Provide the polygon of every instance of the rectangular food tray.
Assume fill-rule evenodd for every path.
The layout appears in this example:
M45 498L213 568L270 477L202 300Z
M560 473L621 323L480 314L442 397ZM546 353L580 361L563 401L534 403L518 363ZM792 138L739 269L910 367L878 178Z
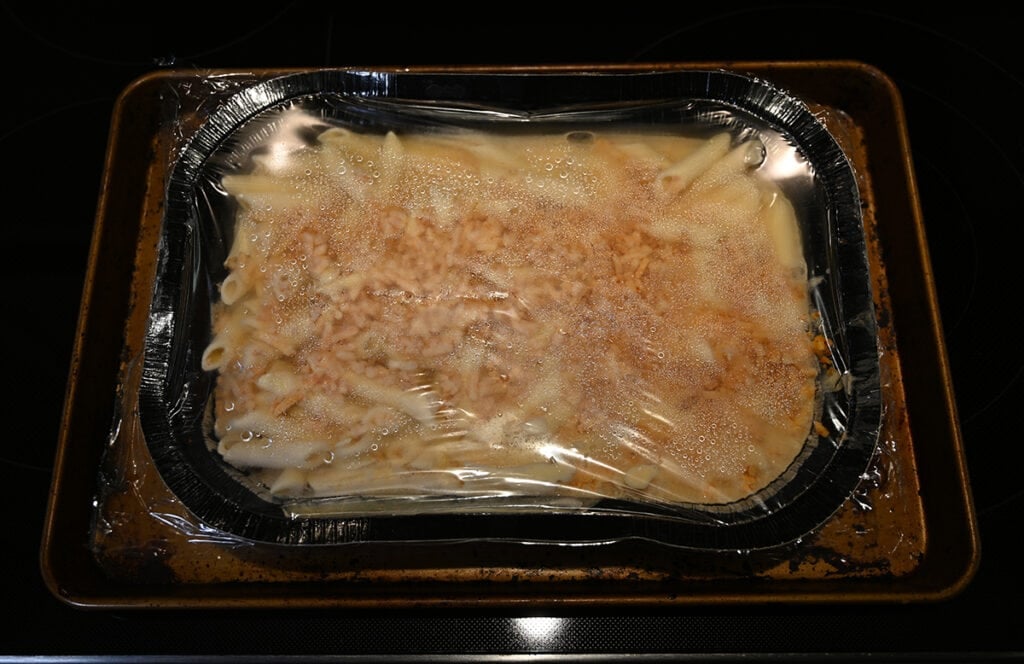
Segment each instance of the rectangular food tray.
M102 463L135 463L139 480L110 497L130 516L138 490L146 493L145 504L175 504L152 465L140 430L118 431L124 449L111 459L104 457L113 422L123 422L116 393L142 348L158 251L170 141L160 115L162 93L206 73L163 71L140 78L123 92L115 109L78 327L41 554L42 573L53 594L71 605L90 608L341 607L513 606L528 601L531 606L679 605L689 603L931 601L957 594L969 581L978 565L978 537L913 172L909 141L898 91L883 73L857 62L740 62L736 63L654 63L650 65L453 70L449 71L573 72L580 69L624 72L684 69L723 69L757 75L807 101L837 136L858 174L879 323L885 406L875 490L847 503L823 528L783 553L735 552L724 555L683 550L637 539L596 547L513 547L486 541L390 545L370 542L333 547L215 544L161 519L127 519L94 541L93 510ZM263 78L296 70L220 71L209 74ZM916 343L897 347L897 328ZM900 264L901 270L886 273L886 264Z

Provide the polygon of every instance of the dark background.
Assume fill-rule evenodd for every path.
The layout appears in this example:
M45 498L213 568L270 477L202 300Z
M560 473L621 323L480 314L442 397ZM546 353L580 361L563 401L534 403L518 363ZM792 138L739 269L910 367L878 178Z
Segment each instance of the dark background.
M397 7L379 4L369 16L355 17L340 2L329 6L287 3L219 18L204 8L157 7L151 17L40 10L27 3L2 3L0 11L0 51L3 55L0 151L2 168L3 310L7 402L0 448L0 468L10 482L0 543L4 564L0 581L0 604L9 612L0 624L0 661L42 656L64 660L161 657L166 661L231 658L346 661L357 656L408 657L491 660L574 654L608 661L630 652L658 660L715 661L833 657L877 661L984 660L1024 652L1024 578L1018 547L1024 497L1020 408L1024 385L1019 317L1023 178L1021 26L1013 17L978 2L962 15L800 3L746 7L733 3L673 3L675 18L641 24L507 23L499 10L487 24L390 24ZM890 75L902 94L982 541L981 568L963 593L945 602L921 605L686 607L673 610L558 616L543 639L530 639L517 629L516 614L288 612L175 612L81 611L58 602L43 585L38 554L111 113L118 94L138 76L160 69L405 65L608 63L859 59Z

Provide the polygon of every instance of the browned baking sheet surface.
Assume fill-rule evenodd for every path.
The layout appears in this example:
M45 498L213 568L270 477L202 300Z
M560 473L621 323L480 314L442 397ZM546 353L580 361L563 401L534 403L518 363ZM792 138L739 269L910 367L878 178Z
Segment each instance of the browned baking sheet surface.
M524 601L558 604L665 604L690 602L928 600L958 591L977 565L977 541L962 465L958 426L950 403L932 403L932 415L945 417L924 448L913 419L909 396L929 376L948 381L937 320L928 317L934 302L919 242L919 220L905 143L881 140L884 129L906 139L897 96L882 75L854 63L740 63L712 65L760 75L808 101L850 156L860 182L881 337L883 421L879 448L869 470L870 479L825 526L784 551L702 554L638 541L595 547L519 547L480 542L410 545L364 544L301 549L262 544L217 543L217 538L194 528L194 519L166 488L150 462L141 432L129 425L118 431L104 469L117 488L102 505L106 528L91 529L91 506L95 486L67 479L71 468L98 467L105 439L103 421L81 415L104 400L94 395L104 384L113 395L118 372L135 380L147 322L149 289L155 272L164 178L170 161L170 137L156 121L126 119L156 117L159 92L187 84L202 73L165 72L140 81L123 96L116 111L104 198L112 197L110 182L138 178L134 207L101 202L90 272L92 282L119 278L133 269L122 265L114 276L104 258L129 236L135 256L130 295L120 319L100 318L87 286L76 358L43 551L43 566L53 591L70 603L97 607L506 605ZM927 348L908 363L897 344L896 325L904 323ZM121 366L104 374L82 360L86 353L114 354ZM894 290L885 268L895 258L917 270L902 270ZM78 556L57 555L58 547L92 532L92 542L78 540ZM926 375L908 386L905 368ZM925 476L921 459L944 472ZM917 308L902 318L901 305L912 300ZM930 513L951 503L954 511L937 517ZM83 370L102 374L103 384Z

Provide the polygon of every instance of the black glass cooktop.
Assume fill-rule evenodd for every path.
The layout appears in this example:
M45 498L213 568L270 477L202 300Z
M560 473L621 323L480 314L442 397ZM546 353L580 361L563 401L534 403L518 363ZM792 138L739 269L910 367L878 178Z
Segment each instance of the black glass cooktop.
M680 8L679 18L643 24L509 23L498 17L485 24L390 24L393 6L370 17L350 17L343 8L288 4L268 10L250 9L226 18L205 15L205 8L158 7L153 16L60 13L5 3L0 14L0 40L7 64L0 141L4 157L7 381L15 402L8 404L0 464L10 481L0 598L9 611L0 629L0 662L36 657L62 660L269 661L522 660L528 656L609 661L631 654L661 660L718 661L831 657L879 661L952 661L996 659L1024 651L1019 608L1024 592L1016 532L1024 499L1020 470L1024 460L1016 419L1024 392L1024 362L1016 322L1021 296L1019 244L1024 183L1020 163L1024 148L1020 125L1024 72L1016 20L999 10L981 7L964 16L791 3L780 7L721 5ZM65 605L48 593L40 572L39 549L111 114L120 91L141 75L162 69L485 64L542 64L731 61L745 60L859 60L889 74L902 95L981 537L981 566L969 586L953 599L926 605L780 606L691 606L669 610L537 612L530 607L490 612L86 611Z

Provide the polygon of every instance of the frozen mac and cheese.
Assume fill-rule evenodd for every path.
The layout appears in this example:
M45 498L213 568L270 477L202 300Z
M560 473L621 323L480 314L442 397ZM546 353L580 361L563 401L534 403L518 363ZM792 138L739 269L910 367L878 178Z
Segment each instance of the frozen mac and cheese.
M727 133L696 138L641 132L492 133L480 132L373 134L332 127L313 144L261 154L251 172L224 177L222 186L239 204L233 240L202 368L218 372L212 418L217 450L228 463L253 473L278 496L580 496L717 504L738 500L768 485L796 458L812 431L818 362L811 341L807 275L795 212L778 186L756 175L764 151L758 141L737 142Z

